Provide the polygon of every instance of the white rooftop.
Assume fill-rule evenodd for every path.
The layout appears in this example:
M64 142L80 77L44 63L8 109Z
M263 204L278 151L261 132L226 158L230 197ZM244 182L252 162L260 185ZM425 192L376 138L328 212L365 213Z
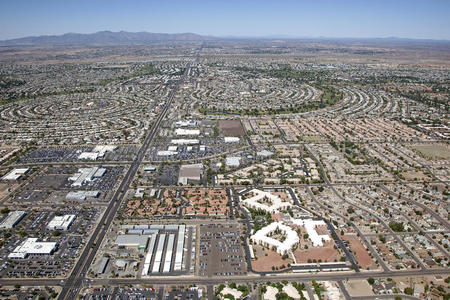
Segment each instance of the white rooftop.
M326 226L326 224L323 220L301 219L295 219L291 218L291 222L296 225L300 226L304 226L307 231L309 238L312 242L314 247L322 247L323 245L323 241L330 241L331 239L329 235L319 235L315 229L316 226Z
M58 229L67 230L74 220L76 216L72 214L67 214L69 215L60 216L56 216L48 223L47 228L51 230Z
M29 168L15 168L2 177L2 180L16 180L20 178L23 175L28 172Z
M287 253L299 242L299 238L296 232L290 227L285 225L281 222L274 222L264 227L251 236L251 240L270 248L275 247L277 252L283 255ZM278 230L282 232L286 235L286 239L282 242L269 236Z
M25 258L29 255L38 254L50 254L55 250L56 246L56 242L39 242L38 243L37 238L27 238L22 244L17 247L16 247L14 251L8 255L8 257L13 258Z
M243 200L242 202L244 206L254 209L260 209L270 213L275 213L288 208L293 205L289 202L284 201L279 197L271 193L256 189L254 189L250 191L253 193L253 197Z

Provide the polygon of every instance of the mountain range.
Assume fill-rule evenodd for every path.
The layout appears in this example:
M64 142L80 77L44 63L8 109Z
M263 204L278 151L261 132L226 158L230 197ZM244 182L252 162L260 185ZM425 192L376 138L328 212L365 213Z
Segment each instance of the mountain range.
M204 36L192 33L179 33L175 34L142 32L131 32L121 31L119 32L103 31L89 34L71 33L60 35L51 35L35 36L6 40L0 41L0 46L30 46L53 45L60 45L64 46L73 45L101 45L134 44L143 44L156 42L179 41L200 41L213 40L213 37Z
M358 42L381 43L396 43L443 44L448 47L450 41L446 40L414 39L393 37L381 38L339 38L317 37L300 37L280 35L253 37L235 36L220 37L206 36L193 33L178 33L174 34L162 33L140 32L131 32L121 31L117 32L107 31L99 31L99 32L87 34L75 33L68 33L61 35L50 35L34 36L5 40L0 41L0 46L68 46L91 45L122 45L145 44L160 42L208 41L217 40L270 40L274 39L285 40L324 41Z

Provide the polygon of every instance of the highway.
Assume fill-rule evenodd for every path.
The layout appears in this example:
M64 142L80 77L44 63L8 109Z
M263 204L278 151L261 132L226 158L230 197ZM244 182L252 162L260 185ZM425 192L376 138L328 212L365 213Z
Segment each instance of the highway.
M177 81L170 94L158 118L145 138L143 143L138 152L136 157L130 166L119 187L114 194L101 220L97 226L72 271L68 279L66 280L58 299L76 299L77 296L82 286L83 281L94 258L108 230L109 226L112 222L121 203L138 170L140 164L141 164L150 144L154 138L162 121L166 115L173 101L174 97L180 86L189 74L191 66L191 62L189 62L182 77ZM201 48L200 48L195 59L196 63L198 61Z

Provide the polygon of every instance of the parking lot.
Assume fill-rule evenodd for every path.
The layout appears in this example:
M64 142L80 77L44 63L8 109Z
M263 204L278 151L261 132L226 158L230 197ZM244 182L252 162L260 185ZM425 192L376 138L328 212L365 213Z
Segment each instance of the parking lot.
M56 162L75 162L80 161L79 157L80 153L85 152L91 152L95 147L76 147L74 148L62 147L60 148L43 148L37 149L31 152L26 154L20 159L19 163L33 163ZM137 153L138 147L133 145L129 146L119 146L113 151L105 153L104 157L98 158L97 161L132 161Z
M241 245L239 224L235 223L222 224L218 223L212 224L204 224L200 225L200 237L199 241L200 245L199 256L199 267L198 274L201 276L223 276L242 275L246 274L246 264Z
M93 221L98 218L99 212L95 210L70 210L58 211L45 210L41 211L27 211L27 215L12 229L2 229L2 240L3 246L0 251L0 276L7 278L39 277L57 277L67 275L73 265L93 227ZM33 238L47 242L56 242L57 246L54 254L42 255L30 255L23 259L12 259L7 257L16 247L20 245L28 238ZM73 214L77 216L67 230L51 230L47 228L48 223L57 215L65 215L68 214Z

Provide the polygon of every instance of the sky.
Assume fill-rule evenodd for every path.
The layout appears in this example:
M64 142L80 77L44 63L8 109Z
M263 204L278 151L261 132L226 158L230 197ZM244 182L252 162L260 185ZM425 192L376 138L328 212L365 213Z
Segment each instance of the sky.
M112 0L0 0L0 40L39 35L63 34L68 32L83 33L91 33L104 30L117 31L174 33L191 32L199 34L223 37L231 36L252 37L269 37L273 36L296 37L395 37L429 39L450 39L450 0L280 0L276 1L272 0L168 0L164 1Z

